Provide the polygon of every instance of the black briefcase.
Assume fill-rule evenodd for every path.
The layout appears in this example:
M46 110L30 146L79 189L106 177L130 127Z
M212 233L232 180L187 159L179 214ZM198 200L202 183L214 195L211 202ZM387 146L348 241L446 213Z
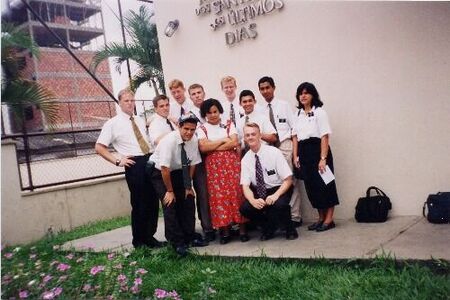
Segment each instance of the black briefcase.
M427 219L430 223L441 224L450 223L450 192L439 192L436 194L430 194L427 199L423 206L423 214ZM426 208L428 212L426 215Z
M374 186L372 186L367 189L366 193L366 197L359 198L355 210L355 218L357 222L365 222L369 223L384 222L386 221L388 216L388 212L392 207L391 201L382 190ZM371 190L374 190L376 193L375 197L370 195Z

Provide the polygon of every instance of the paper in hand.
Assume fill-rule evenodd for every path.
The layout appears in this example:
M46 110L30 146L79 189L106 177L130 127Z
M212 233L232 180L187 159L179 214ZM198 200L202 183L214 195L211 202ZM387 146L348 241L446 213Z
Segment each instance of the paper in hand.
M326 168L324 172L322 173L321 174L319 170L319 173L323 180L326 185L333 181L335 178L334 174L333 173L329 167L330 166L326 165Z

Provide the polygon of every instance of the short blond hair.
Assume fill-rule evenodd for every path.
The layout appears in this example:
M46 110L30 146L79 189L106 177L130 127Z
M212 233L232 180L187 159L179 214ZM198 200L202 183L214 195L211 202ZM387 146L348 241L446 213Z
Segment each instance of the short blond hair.
M235 85L233 86L237 86L236 81L236 79L234 77L230 76L226 76L221 79L221 86L223 89L223 85L226 83L231 82Z
M120 92L119 90L118 97L119 102L123 96L127 94L132 95L134 97L135 95L133 91L128 87L124 89L123 88Z
M173 79L175 80L170 81L168 85L169 89L171 90L175 88L181 87L181 88L185 89L184 85L182 81L178 79Z

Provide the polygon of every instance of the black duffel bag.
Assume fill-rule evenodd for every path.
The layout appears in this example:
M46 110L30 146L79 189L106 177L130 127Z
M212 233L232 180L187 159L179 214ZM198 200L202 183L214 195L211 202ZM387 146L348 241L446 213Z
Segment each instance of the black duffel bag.
M355 218L357 222L369 222L367 223L376 222L384 222L387 220L388 212L392 207L391 201L382 190L374 186L367 188L366 197L359 198L355 210ZM370 195L371 190L375 190L378 195L372 196Z
M439 192L436 194L430 194L427 199L423 206L423 214L431 224L432 223L439 224L450 223L450 192ZM425 213L426 209L428 210L428 214Z

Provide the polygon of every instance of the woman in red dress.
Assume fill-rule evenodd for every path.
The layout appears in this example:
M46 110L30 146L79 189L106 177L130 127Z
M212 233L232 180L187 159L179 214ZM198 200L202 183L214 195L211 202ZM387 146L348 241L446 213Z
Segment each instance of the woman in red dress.
M231 240L230 227L233 223L240 224L240 239L243 243L249 240L244 223L246 221L239 212L239 208L243 201L242 189L240 183L240 147L236 129L232 122L228 121L225 125L221 121L220 114L223 113L223 108L219 101L215 99L208 99L203 102L200 109L201 116L208 121L200 126L197 130L200 151L206 155L205 163L207 176L207 187L213 227L220 230L220 244L226 244Z

